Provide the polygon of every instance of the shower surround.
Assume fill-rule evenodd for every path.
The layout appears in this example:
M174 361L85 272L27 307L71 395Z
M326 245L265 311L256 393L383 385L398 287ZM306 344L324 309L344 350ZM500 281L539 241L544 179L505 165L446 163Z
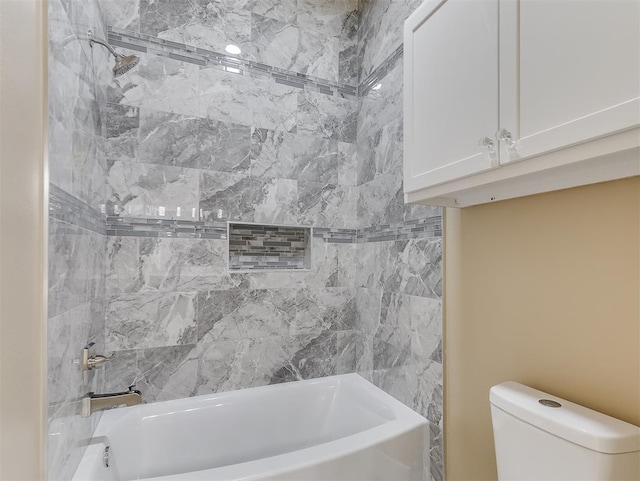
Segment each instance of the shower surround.
M139 66L116 80L100 75L95 100L100 140L92 157L100 166L95 177L99 195L87 196L60 180L61 211L77 209L62 219L66 229L76 229L96 243L84 249L96 287L84 305L94 309L68 320L64 327L78 333L75 338L54 341L49 356L62 344L66 347L60 365L69 380L78 374L70 364L76 349L91 340L114 357L101 374L97 391L119 391L134 383L149 402L357 371L431 421L431 477L442 480L441 210L435 208L403 205L402 191L402 23L418 2L386 1L249 0L245 1L207 0L110 0L100 2L110 28L104 35L124 53L136 53L142 58ZM226 221L313 227L311 268L307 271L229 272ZM87 278L74 272L76 252L51 230L65 259L52 277ZM80 443L92 426L71 415L68 429L67 443ZM60 469L52 469L50 479L68 479L78 463L76 454ZM79 174L67 153L58 161L72 177ZM243 52L231 60L223 52L230 42ZM106 54L93 68L111 70ZM69 399L76 400L89 389L79 385ZM51 375L50 391L58 374Z

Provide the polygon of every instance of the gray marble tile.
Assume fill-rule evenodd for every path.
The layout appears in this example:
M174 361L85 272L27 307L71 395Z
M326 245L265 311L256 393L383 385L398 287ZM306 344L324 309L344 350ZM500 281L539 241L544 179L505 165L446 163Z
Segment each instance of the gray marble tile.
M291 70L319 78L335 82L339 81L339 75L341 43L339 38L331 37L327 37L324 33L309 30L301 29L299 36L299 42L298 49L294 57L295 61L290 68Z
M437 239L413 239L406 241L399 241L396 245L396 251L397 255L392 272L390 271L388 280L385 284L385 288L396 290L407 294L438 299L442 297L442 264L443 260L442 245L442 238Z
M96 95L98 83L90 60L80 46L81 41L76 35L59 3L50 4L52 30L49 46L49 58L48 69L50 78L55 78L57 82L49 82L48 91L48 103L49 133L48 140L50 181L64 190L96 208L104 202L105 191L104 184L105 167L106 163L102 147L104 140L104 126Z
M198 220L199 198L199 179L200 171L170 166L123 162L117 161L111 168L108 174L108 185L110 192L109 211L117 214L122 213L127 216L133 217L178 219Z
M376 338L386 343L403 349L407 346L411 347L412 327L412 320L417 314L417 304L413 299L422 299L395 293L383 292L381 302L381 306L379 324L374 334Z
M182 43L220 52L224 52L225 47L230 44L238 45L244 52L249 48L251 30L250 13L244 9L230 6L225 2L214 0L140 0L140 30L144 33L175 42Z
M357 45L351 45L347 47L341 46L342 48L339 53L338 68L338 81L341 83L354 86L358 86L359 66L359 59Z
M338 183L338 173L336 169L338 161L338 145L337 141L308 136L290 134L285 132L254 128L252 133L251 148L251 175L269 177L332 183Z
M403 29L404 22L419 4L416 0L383 0L372 2L367 2L363 11L360 35L360 46L362 61L360 79L362 80L374 70L402 43Z
M176 113L187 115L198 115L200 110L199 93L199 66L154 55L141 55L137 52L119 49L119 53L140 55L140 62L134 69L112 81L109 90L109 98L111 102L165 112Z
M338 252L338 278L337 283L339 287L353 287L357 286L357 274L356 270L357 266L358 244L352 243L354 244L335 244L335 247Z
M249 151L250 147L250 127L191 116L179 115L142 109L140 117L140 141L138 158L140 162L227 172L248 172L250 165Z
M378 289L362 288L356 288L355 295L357 310L356 329L365 335L373 337L380 325L380 320L382 296L382 291Z
M377 369L373 372L373 383L380 388L404 404L412 408L417 389L418 375L414 365L410 363L406 363L401 365L391 366L387 368Z
M410 295L438 299L442 296L442 239L435 239L424 238L405 241L391 241L359 244L358 251L356 273L356 286L381 289L391 292L397 292Z
M310 92L298 92L298 116L297 121L298 133L338 140L344 142L354 143L356 139L356 101Z
M202 171L200 186L201 195L200 206L204 220L216 220L223 219L282 224L298 224L298 186L295 181L283 179L273 179L243 176L236 174L228 174L216 172Z
M259 15L284 21L288 23L295 23L297 15L297 0L240 0L245 2L242 8ZM225 2L234 6L240 3L236 0L222 0Z
M140 0L102 0L102 4L105 15L107 25L118 28L134 31L140 31Z
M356 302L353 289L349 288L316 288L298 290L296 302L297 306L295 317L291 322L290 327L291 335L319 333L326 331L335 331L350 330L355 328L357 315Z
M275 337L239 340L240 341L218 341L209 337L198 345L198 356L199 360L198 379L196 390L196 394L205 394L268 385L273 376L283 365L287 365L299 347L290 337Z
M337 355L336 374L344 374L351 373L356 371L356 351L357 335L355 330L349 330L345 331L337 331Z
M357 144L357 184L360 185L371 181L379 175L390 174L402 171L403 153L403 138L402 121L393 121L383 127L372 136L359 140Z
M354 372L356 372L370 382L373 382L373 335L368 335L360 331L356 331L355 338L355 367Z
M286 364L276 371L270 380L270 384L274 384L298 380L318 378L335 374L337 369L337 334L334 332L326 332L318 335L316 334L292 337L292 341L296 344L297 350Z
M78 364L73 364L73 360L79 358L80 350L89 343L91 316L92 312L91 303L87 302L61 314L49 318L47 325L48 329L47 342L47 389L48 401L50 405L59 405L76 400L91 388L83 382L82 373Z
M251 140L251 175L259 177L262 176L272 178L285 178L285 169L290 168L295 165L294 139L295 135L284 131L277 131L260 128L253 128Z
M141 290L143 283L143 279L140 271L141 267L140 258L140 242L142 239L138 237L113 237L109 236L106 243L107 247L106 289L108 294L127 293L135 293Z
M105 286L105 262L106 238L99 234L52 219L49 220L48 304L48 313L49 317L55 316L93 300L104 296Z
M295 289L265 289L263 290L241 290L207 291L198 293L198 340L200 341L207 336L215 340L232 339L252 339L260 337L280 336L288 335L290 324L295 320L297 294Z
M137 369L137 360L138 350L121 350L119 351L111 351L107 353L112 359L103 367L106 380L105 385L105 392L119 392L127 390L129 386L135 385L137 389L141 388L137 384L141 379ZM145 395L143 391L143 402L149 402Z
M341 142L338 142L338 158L337 162L338 166L337 170L338 180L338 184L342 185L353 186L357 185L357 174L356 170L357 162L357 144Z
M254 78L205 67L201 69L199 77L200 96L199 100L199 116L218 120L263 128L296 132L296 121L298 88L274 83L272 79L264 78Z
M262 63L275 67L286 69L291 69L298 53L300 46L300 29L291 23L273 18L263 16L256 14L251 14L251 54L254 59Z
M358 226L361 227L393 223L400 221L404 219L404 196L402 184L402 177L401 173L391 173L378 176L370 182L363 184L358 187L357 212Z
M355 228L355 218L356 194L355 189L348 186L310 182L298 182L299 196L300 218L303 224L319 227L348 228Z
M327 0L320 2L313 0L298 0L297 23L302 29L312 30L318 32L327 37L336 36L340 36L351 24L350 18L354 13L358 6L357 0Z
M109 298L105 326L106 330L106 348L112 351L192 344L196 342L196 292L155 292L153 293L123 294Z
M140 120L139 108L125 105L114 104L108 103L105 107L106 141L104 145L108 168L111 168L114 162L118 161L133 162L137 160L138 156L138 149L139 141L138 136Z
M376 86L376 90L371 90L366 96L361 98L358 104L357 125L357 135L359 141L366 140L387 125L393 122L401 122L403 119L403 65L400 61Z
M247 283L245 276L235 274L231 275L227 270L228 249L226 240L167 238L116 237L108 237L108 260L107 285L110 293L128 293L162 291L163 292L237 288Z
M144 402L153 402L184 398L194 395L197 379L198 360L194 346L182 346L162 347L137 351L136 389L142 391Z

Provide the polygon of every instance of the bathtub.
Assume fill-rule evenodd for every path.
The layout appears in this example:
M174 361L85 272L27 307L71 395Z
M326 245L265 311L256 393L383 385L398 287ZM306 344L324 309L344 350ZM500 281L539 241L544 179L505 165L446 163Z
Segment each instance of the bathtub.
M149 481L216 481L229 480L348 481L365 480L422 481L427 420L355 374L337 376L115 409L104 412L72 481L126 481L143 479Z

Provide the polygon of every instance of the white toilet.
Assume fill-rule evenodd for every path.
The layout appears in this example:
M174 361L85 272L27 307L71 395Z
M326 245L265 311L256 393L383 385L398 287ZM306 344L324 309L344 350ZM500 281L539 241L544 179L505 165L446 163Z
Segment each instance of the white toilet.
M490 399L499 481L531 480L535 481L640 481L640 428L633 425L515 382L506 382L490 388Z

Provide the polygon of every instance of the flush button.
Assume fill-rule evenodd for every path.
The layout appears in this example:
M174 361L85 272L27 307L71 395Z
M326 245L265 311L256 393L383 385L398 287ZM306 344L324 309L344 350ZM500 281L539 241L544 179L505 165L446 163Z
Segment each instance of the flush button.
M541 404L548 407L557 408L561 407L561 404L555 401L547 399L542 399L538 401Z

